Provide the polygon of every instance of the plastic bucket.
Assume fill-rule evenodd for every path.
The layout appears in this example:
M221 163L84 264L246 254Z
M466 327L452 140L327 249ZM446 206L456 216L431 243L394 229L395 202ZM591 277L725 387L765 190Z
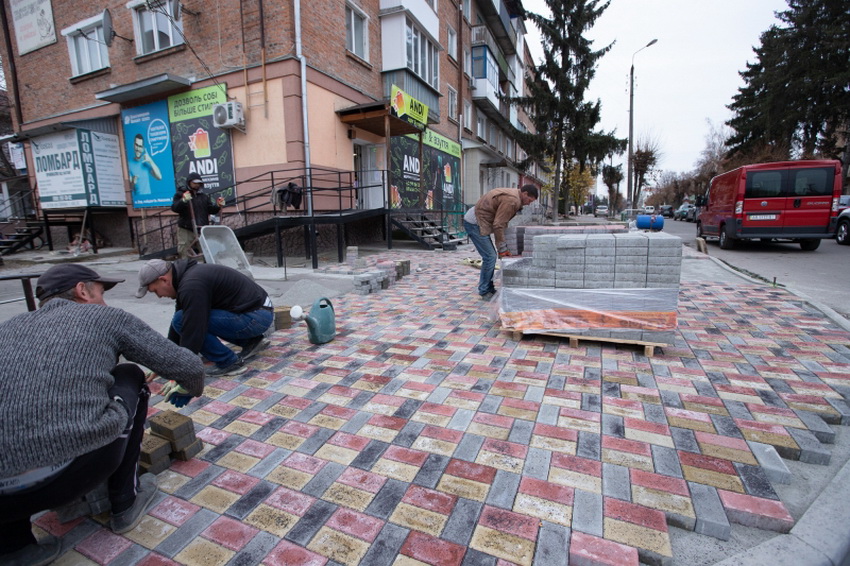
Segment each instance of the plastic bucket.
M662 215L637 215L636 220L636 228L643 230L650 230L659 231L663 229L664 219Z

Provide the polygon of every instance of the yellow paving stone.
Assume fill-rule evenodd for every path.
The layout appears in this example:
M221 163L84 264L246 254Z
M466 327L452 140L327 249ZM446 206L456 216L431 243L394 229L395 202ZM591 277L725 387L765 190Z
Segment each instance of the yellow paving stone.
M639 383L635 376L606 375L603 378L604 381L628 385L638 385Z
M551 466L548 481L555 483L576 488L585 491L601 494L602 486L602 482L601 478L553 466Z
M310 390L306 388L296 386L294 385L288 384L281 388L280 392L284 394L293 396L298 397L304 397L308 394Z
M694 412L716 414L725 416L729 416L728 411L723 407L707 404L684 401L683 404L683 408Z
M394 395L417 400L423 400L427 399L430 394L429 392L412 389L409 389L402 387Z
M682 393L686 394L697 395L697 391L695 387L691 385L684 385L665 383L659 383L658 386L659 390L664 390L671 391L677 393Z
M799 446L791 436L752 429L745 427L741 427L740 430L746 440L757 442L799 450Z
M240 452L230 451L219 459L215 464L245 473L258 463L260 461L258 458L239 453Z
M306 439L300 436L290 434L282 432L274 432L265 442L276 446L290 450L296 450Z
M523 409L511 407L502 406L498 409L497 413L501 415L531 421L535 421L537 417L537 411Z
M247 437L252 436L261 427L255 424L237 420L232 422L226 426L223 430L227 432Z
M195 412L190 416L195 423L199 423L207 426L219 419L220 415L201 409ZM206 388L205 391L206 394Z
M357 566L370 547L369 543L346 534L323 526L307 546L309 550L322 555L334 561L347 566Z
M443 474L436 488L439 491L472 500L482 502L486 499L490 486L488 484L447 474Z
M467 427L466 432L500 440L507 440L510 434L510 429L474 422Z
M451 420L452 417L424 411L418 411L409 419L412 421L428 424L445 428Z
M168 469L157 475L157 486L159 490L169 494L173 494L192 478Z
M576 454L576 442L555 438L539 435L533 435L529 446L546 450L574 455Z
M807 411L815 413L829 415L833 417L839 417L840 415L836 410L829 406L817 403L808 403L796 401L791 401L785 400L789 408L798 410Z
M439 454L444 456L451 457L457 446L456 444L449 442L422 436L419 436L411 446L412 449Z
M398 407L378 403L368 402L361 410L375 414L379 414L387 416L392 416L398 409Z
M345 396L341 395L337 395L329 393L325 393L318 398L317 401L329 404L343 407L352 401L352 398Z
M683 474L686 480L704 484L739 493L745 492L741 481L739 477L701 468L684 465L682 465Z
M261 504L242 521L259 529L270 533L281 538L285 536L300 519L300 517L286 512L280 509L272 507L266 504Z
M525 391L497 387L492 387L489 392L490 394L499 396L504 397L509 397L519 399L523 399L525 396Z
M735 393L724 391L719 391L718 394L721 399L725 400L738 401L744 403L763 405L765 404L761 397L754 395L750 395Z
M238 395L240 396L235 397L229 401L229 404L248 409L252 408L260 402L260 399L243 395Z
M348 448L342 447L327 443L325 443L314 455L318 458L325 460L333 461L347 466L358 456L359 452Z
M364 511L374 497L374 495L366 491L347 485L335 482L322 494L322 499L346 507L360 511Z
M197 537L193 541L174 557L174 560L187 566L214 566L227 563L236 553L201 537Z
M148 549L153 549L157 546L175 531L176 527L154 517L147 515L139 523L138 527L124 534L125 537Z
M341 376L325 373L319 373L311 378L311 380L326 383L332 384L336 384L344 378Z
M758 422L795 428L806 429L808 428L800 419L795 416L794 417L760 412L752 412L753 419Z
M707 422L676 417L667 414L668 425L672 427L682 428L711 433L716 433L716 430L711 422Z
M387 459L381 458L376 462L371 471L374 473L410 483L414 479L420 469L416 466Z
M569 527L571 526L572 510L572 506L537 497L523 493L518 493L515 499L513 511Z
M320 413L318 414L308 421L309 424L320 427L334 430L338 430L346 424L346 420Z
M389 519L392 523L429 534L435 537L439 537L448 519L448 516L401 502L396 507Z
M56 561L52 562L52 566L99 566L97 562L92 561L76 551L71 549L60 556Z
M294 407L285 406L285 405L276 404L265 411L265 412L286 418L292 418L302 411L302 409ZM192 415L194 420L194 413L193 415Z
M312 475L290 468L283 466L278 466L267 475L265 479L290 488L296 490L303 488L313 477Z
M600 423L582 419L577 419L572 417L558 416L558 426L575 430L580 431L598 433L600 432Z
M636 400L645 403L660 405L661 401L659 395L655 395L642 393L638 392L628 391L622 394L622 399Z
M758 465L758 462L750 451L746 450L741 450L713 444L705 443L699 443L703 455L709 456L746 464L754 465Z
M265 390L271 385L272 381L258 377L252 377L244 382L245 385L254 388L258 389Z
M358 431L357 435L389 443L393 441L397 435L398 431L382 427L366 424Z
M479 524L475 529L472 539L469 545L472 548L522 566L531 566L534 554L535 545L532 541L507 533L488 528Z
M352 388L364 391L376 392L382 389L386 384L383 382L375 381L364 379L360 379L351 385Z
M241 497L239 494L228 491L212 485L208 485L190 499L191 502L211 510L217 513L222 514L236 501Z
M497 453L481 450L478 455L475 461L476 463L500 469L517 474L521 474L524 466L524 459L512 457Z
M641 548L663 557L672 557L672 550L669 535L664 532L627 522L607 517L604 520L604 535L605 539L611 540L637 548L641 556Z
M472 400L467 399L463 399L455 397L448 397L442 404L463 409L473 410L474 411L478 409L480 405L480 402Z
M691 499L687 497L665 491L657 490L638 485L632 484L632 502L647 507L695 519L695 513Z
M766 382L749 380L741 379L737 379L733 376L729 376L728 380L731 385L742 387L748 387L753 389L766 390L772 390L772 387Z
M544 395L543 400L543 405L553 405L561 407L566 407L576 409L581 409L581 399L571 399L553 396Z
M672 448L675 448L673 441L672 436L635 429L626 427L625 430L625 438L631 440Z
M654 465L651 456L645 456L622 451L615 450L608 448L602 448L602 461L608 463L639 469L649 472L654 472Z
M603 404L603 413L608 414L644 420L644 414L642 409L631 409L609 404Z
M204 386L204 393L203 391L204 396L209 397L215 399L228 392L222 389L208 386Z

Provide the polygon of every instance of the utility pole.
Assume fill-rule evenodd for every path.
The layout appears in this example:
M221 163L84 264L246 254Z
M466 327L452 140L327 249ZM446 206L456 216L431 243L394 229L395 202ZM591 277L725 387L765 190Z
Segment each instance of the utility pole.
M630 83L629 94L630 98L629 107L629 121L627 177L627 194L628 204L630 208L634 208L636 203L632 202L633 196L633 151L634 97L634 59L635 55L644 49L653 45L657 42L657 39L653 39L647 44L633 53L630 71Z

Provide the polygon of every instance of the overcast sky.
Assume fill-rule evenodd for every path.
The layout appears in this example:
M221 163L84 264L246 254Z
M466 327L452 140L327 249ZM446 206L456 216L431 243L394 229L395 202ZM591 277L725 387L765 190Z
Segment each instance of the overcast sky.
M593 49L598 50L613 42L614 46L599 62L588 96L590 100L600 99L602 104L602 130L616 129L617 137L628 138L629 72L633 54L655 38L659 41L634 56L634 140L650 137L658 143L662 154L658 167L665 171L692 172L711 129L709 119L717 128L733 115L726 107L743 83L738 73L756 58L752 47L759 45L760 34L778 21L774 13L788 8L785 0L614 0L586 36L594 41ZM528 29L527 41L536 63L542 58L539 34L533 24L526 22ZM526 10L540 14L549 14L544 0L522 0Z

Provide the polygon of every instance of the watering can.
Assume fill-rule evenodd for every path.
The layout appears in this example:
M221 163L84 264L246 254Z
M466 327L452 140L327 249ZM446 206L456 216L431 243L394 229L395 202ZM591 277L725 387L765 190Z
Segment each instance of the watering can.
M309 315L303 316L308 326L308 334L310 342L314 344L323 344L332 341L336 335L335 322L335 315L333 306L330 300L326 298L319 298L314 302Z

